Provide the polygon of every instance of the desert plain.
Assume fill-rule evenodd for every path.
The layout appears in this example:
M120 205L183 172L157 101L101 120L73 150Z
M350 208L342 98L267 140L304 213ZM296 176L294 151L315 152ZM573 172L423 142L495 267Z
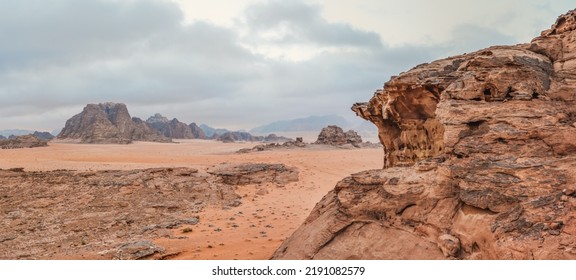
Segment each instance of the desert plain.
M79 176L90 177L91 173L104 171L117 172L163 168L170 170L181 168L203 174L220 165L250 163L282 164L298 169L298 181L282 184L264 183L232 186L232 190L239 198L240 203L230 206L214 203L207 203L196 209L180 209L170 214L170 219L182 214L182 219L195 218L195 223L154 224L145 228L134 226L125 206L116 208L110 203L105 210L90 210L95 213L74 214L61 206L80 207L99 201L93 193L85 197L82 189L77 195L72 190L76 186L58 187L58 182L51 193L52 179L39 179L44 187L41 194L29 195L25 192L10 192L23 185L5 183L0 186L4 194L1 198L0 211L2 222L0 233L0 259L118 259L118 246L132 242L145 242L160 250L143 258L180 259L268 259L285 239L304 221L317 202L343 178L353 173L382 167L383 152L381 148L342 148L324 145L308 145L303 148L278 149L238 154L239 149L254 147L257 143L224 143L212 140L175 140L179 143L136 142L132 144L82 144L52 140L47 147L0 150L0 170L7 172L33 174L58 173L60 177ZM126 205L138 204L133 199L148 199L143 191L144 185L126 186L114 196L122 201L122 194L143 192L143 196L126 196ZM151 214L160 220L169 208L156 207ZM114 223L98 221L99 211L110 217L118 217ZM118 223L122 223L122 233L113 233ZM57 211L56 200L60 206Z

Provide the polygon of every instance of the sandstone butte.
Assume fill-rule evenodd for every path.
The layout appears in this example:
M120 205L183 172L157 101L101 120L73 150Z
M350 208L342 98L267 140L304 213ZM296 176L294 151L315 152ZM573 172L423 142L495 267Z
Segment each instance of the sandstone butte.
M357 103L351 108L359 116L374 123L379 128L379 137L384 147L384 169L364 171L341 180L315 207L307 219L274 253L272 259L576 259L576 67L576 9L558 18L555 24L529 43L512 46L497 46L420 65L391 79L366 103Z

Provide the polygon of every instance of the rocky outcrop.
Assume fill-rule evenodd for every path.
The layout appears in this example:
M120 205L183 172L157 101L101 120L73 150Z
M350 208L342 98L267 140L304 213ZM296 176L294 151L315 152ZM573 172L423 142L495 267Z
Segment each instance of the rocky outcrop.
M0 149L9 149L28 148L41 147L48 146L47 141L39 138L33 135L24 135L20 136L15 136L8 139L0 139Z
M240 142L283 142L292 141L292 139L274 134L270 134L266 136L254 136L247 132L239 131L229 131L220 135L216 134L212 137L217 140L225 143Z
M379 128L379 137L384 147L384 169L361 172L344 179L318 203L303 225L273 254L275 259L576 259L576 175L573 171L576 166L576 12L571 11L529 44L493 47L472 53L439 60L418 66L393 78L366 103L356 103L352 109L360 116L374 123Z
M128 112L126 105L119 103L102 103L98 104L88 104L81 113L77 114L67 121L65 126L57 137L60 139L78 139L83 143L110 143L125 144L137 141L170 142L171 140L161 135L154 129L138 118L132 118Z
M189 124L190 129L194 139L206 139L207 137L205 133L195 122Z
M149 117L145 122L158 131L162 135L168 138L183 139L194 139L195 137L190 127L186 124L181 122L176 118L169 120L165 117L158 113L153 116Z
M321 144L338 146L340 145L351 144L357 148L362 143L362 139L357 133L352 130L350 130L345 133L340 127L334 125L330 125L324 128L323 128L319 135L315 144Z
M215 134L215 139L219 141L221 141L225 143L240 142L253 141L261 141L256 137L247 132L237 131L231 132L233 131L228 131L230 132L226 132L221 135Z
M54 137L51 133L47 132L43 132L35 131L34 132L32 135L42 140L50 141L50 140L54 139Z
M221 182L225 184L234 185L260 184L265 183L274 183L282 186L290 182L298 181L298 169L294 167L288 167L283 164L253 163L246 164L227 164L221 165L209 171L209 173L219 177Z
M303 148L307 147L307 144L303 142L303 138L299 137L294 141L288 141L281 143L274 143L276 142L270 143L257 145L251 148L245 148L241 149L236 153L246 153L266 151L284 149L290 149Z

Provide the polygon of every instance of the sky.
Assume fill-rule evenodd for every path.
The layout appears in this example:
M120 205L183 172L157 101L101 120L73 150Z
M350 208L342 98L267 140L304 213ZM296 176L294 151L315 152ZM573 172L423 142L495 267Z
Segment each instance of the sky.
M188 123L194 122L232 129L248 129L274 121L333 114L353 119L352 103L367 101L390 77L422 63L495 45L526 43L552 25L558 16L574 8L575 1L557 0L496 0L474 1L452 0L346 0L4 0L0 0L0 129L22 129L48 131L62 128L66 120L79 113L87 103L120 102L127 105L131 115L145 119L156 113Z

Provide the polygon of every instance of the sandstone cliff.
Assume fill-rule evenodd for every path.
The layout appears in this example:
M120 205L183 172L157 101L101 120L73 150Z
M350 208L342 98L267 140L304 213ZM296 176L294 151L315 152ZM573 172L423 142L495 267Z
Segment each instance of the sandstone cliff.
M443 59L418 66L393 78L366 103L357 103L352 108L359 116L374 123L378 127L380 140L385 148L384 169L361 172L344 179L318 203L305 222L274 254L275 259L576 259L576 253L576 146L576 10L561 16L552 27L528 44L492 47L477 52Z
M84 108L82 112L74 116L67 121L65 126L57 137L60 139L78 139L84 143L116 143L125 144L134 141L142 141L169 142L169 139L161 135L154 129L138 118L131 118L126 106L121 103L101 103L99 104L89 104Z

